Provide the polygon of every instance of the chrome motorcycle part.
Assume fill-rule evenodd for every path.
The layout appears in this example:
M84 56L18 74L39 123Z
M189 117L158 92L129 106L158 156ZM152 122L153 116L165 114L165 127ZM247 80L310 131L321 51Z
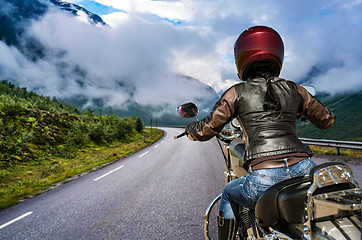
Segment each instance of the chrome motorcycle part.
M307 193L308 199L307 206L308 218L307 225L311 234L312 239L360 239L361 235L361 213L362 205L361 201L362 191L353 177L352 169L347 165L339 163L327 163L316 167L311 173L312 184Z
M313 183L308 192L309 195L313 195L316 190L325 187L338 184L346 183L350 183L359 188L359 184L355 180L353 177L353 173L352 169L348 166L344 164L338 163L326 163L328 164L323 164L317 167L314 171L310 173L312 183Z
M221 198L222 194L220 194L214 199L212 201L209 205L207 209L205 214L204 227L204 235L206 240L210 240L209 231L209 220L211 211L214 206Z

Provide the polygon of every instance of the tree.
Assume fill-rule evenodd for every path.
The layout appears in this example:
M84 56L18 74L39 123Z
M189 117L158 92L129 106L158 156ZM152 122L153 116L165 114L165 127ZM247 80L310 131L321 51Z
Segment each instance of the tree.
M137 132L142 132L144 128L144 125L140 117L137 117L136 120L136 126L135 128Z

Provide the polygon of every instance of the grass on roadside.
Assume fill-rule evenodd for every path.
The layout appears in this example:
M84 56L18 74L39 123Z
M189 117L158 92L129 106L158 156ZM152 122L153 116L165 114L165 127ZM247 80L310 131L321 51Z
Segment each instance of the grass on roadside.
M91 147L81 150L73 157L63 158L52 156L48 156L39 163L23 165L19 165L9 169L0 169L0 209L4 209L25 199L39 194L58 184L68 182L85 173L93 171L108 164L121 159L151 144L160 139L163 135L163 131L153 129L152 137L149 129L145 129L143 133L138 135L137 139L129 143L123 143L119 142L107 147Z
M337 148L333 147L317 146L313 145L309 145L309 146L315 153L320 154L337 155ZM354 158L362 158L362 151L360 150L348 149L340 148L340 155L342 156Z

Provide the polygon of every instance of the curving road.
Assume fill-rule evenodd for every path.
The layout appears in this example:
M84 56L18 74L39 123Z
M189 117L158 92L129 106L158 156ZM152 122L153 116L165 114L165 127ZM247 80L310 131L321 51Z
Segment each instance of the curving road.
M178 135L183 129L171 128L162 128L165 132L165 136L157 143L115 163L92 173L88 174L36 197L0 212L0 239L147 239L203 239L203 223L205 210L212 199L220 193L224 185L224 164L221 152L215 138L207 142L193 142L185 138L174 140L173 136ZM357 179L361 181L362 165L356 161L352 166L356 174ZM315 157L314 160L319 164L326 160ZM209 226L214 233L216 229Z
M41 195L0 212L0 239L132 239L203 239L203 223L205 210L212 199L221 192L224 182L224 168L222 156L215 139L206 143L193 142L185 138L174 140L172 136L180 134L183 129L171 128L163 128L165 135L160 141L145 149L104 168L56 188Z

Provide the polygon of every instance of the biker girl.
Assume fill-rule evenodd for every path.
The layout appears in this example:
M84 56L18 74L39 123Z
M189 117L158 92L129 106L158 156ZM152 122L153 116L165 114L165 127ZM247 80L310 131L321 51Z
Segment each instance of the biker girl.
M247 176L235 179L227 184L223 191L218 214L218 230L219 240L226 239L235 239L239 204L253 210L256 202L266 189L279 182L289 178L306 175L316 164L309 159L313 153L309 147L303 144L296 135L295 125L297 117L303 117L320 129L327 129L333 125L336 119L335 115L302 87L296 83L278 77L281 70L284 56L284 46L280 35L270 27L262 26L255 26L244 31L235 42L234 53L238 76L243 82L230 87L221 97L210 114L199 122L192 122L185 128L190 139L200 141L206 141L217 135L225 125L235 118L239 121L243 133L242 137L246 147L243 166L248 172Z

